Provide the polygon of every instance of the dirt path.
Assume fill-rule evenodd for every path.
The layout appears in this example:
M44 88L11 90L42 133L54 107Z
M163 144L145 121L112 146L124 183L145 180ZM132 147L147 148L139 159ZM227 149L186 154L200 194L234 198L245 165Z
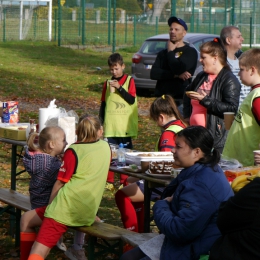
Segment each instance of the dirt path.
M91 98L86 101L88 102L83 102L80 100L66 100L61 101L57 100L56 103L58 107L63 107L66 111L73 110L80 110L92 112L97 115L100 107L100 101L93 98ZM38 110L39 112L39 108L43 108L48 107L50 100L48 99L32 99L28 100L27 98L18 98L17 100L19 103L19 108L21 113L33 113L31 112L37 113ZM149 116L149 112L150 102L138 102L138 112L139 116Z

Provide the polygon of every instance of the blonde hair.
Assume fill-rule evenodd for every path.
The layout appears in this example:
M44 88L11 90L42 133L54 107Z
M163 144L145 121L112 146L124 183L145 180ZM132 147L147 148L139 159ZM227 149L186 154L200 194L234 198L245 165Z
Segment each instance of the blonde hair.
M28 148L31 151L37 151L41 150L42 151L49 154L50 152L50 150L48 148L48 143L51 141L55 141L59 132L60 131L64 132L64 131L61 127L57 126L52 126L48 127L45 127L39 134L35 132L29 135L27 142ZM36 140L37 136L38 138L37 143Z
M244 66L247 70L254 66L258 71L258 75L260 72L260 48L253 48L249 50L248 50L241 54L241 56L239 58L239 65Z
M99 138L98 135L98 129L99 131L102 127L101 123L98 117L86 114L82 116L81 115L77 128L77 137L79 142L91 142L95 141Z

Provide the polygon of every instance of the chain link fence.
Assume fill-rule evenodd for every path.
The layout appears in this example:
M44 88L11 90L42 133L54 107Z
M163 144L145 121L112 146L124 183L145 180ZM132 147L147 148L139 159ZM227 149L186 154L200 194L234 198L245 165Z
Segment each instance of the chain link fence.
M0 7L0 41L21 40L50 40L57 41L59 46L74 46L78 48L84 47L88 47L111 50L113 52L117 48L124 47L139 46L148 37L158 34L168 32L167 20L172 14L185 20L189 28L189 32L211 33L218 34L223 27L231 24L239 27L245 40L243 44L251 46L260 43L260 16L255 7L260 5L260 0L248 1L236 0L221 0L217 1L209 0L201 1L195 0L133 0L129 1L123 0L60 0L56 3L54 2L50 13L50 6L49 2L41 2L32 0L29 2L14 2L2 1ZM48 20L51 19L51 28Z

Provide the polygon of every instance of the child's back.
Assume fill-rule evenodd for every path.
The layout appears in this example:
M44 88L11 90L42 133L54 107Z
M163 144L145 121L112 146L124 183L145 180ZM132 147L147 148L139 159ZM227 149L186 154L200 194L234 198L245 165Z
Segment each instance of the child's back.
M254 48L245 52L240 56L239 61L240 70L239 75L242 83L248 86L251 86L251 90L247 96L242 103L237 113L228 135L223 152L223 155L236 159L245 166L250 166L254 165L254 159L253 150L258 150L258 146L260 142L260 134L259 130L260 124L260 62L259 64L260 56L260 48Z
M61 161L56 157L50 156L49 154L38 152L30 152L27 147L23 159L23 161L26 171L30 174L31 178L29 186L30 200L32 209L38 208L43 206L48 205L49 200L52 188L57 178L58 171L61 165Z

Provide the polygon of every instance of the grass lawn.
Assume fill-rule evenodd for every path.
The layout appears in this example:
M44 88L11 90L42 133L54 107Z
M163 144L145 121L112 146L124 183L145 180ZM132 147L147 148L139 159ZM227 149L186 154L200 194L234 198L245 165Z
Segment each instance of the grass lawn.
M38 120L38 109L41 107L47 107L50 101L55 98L57 106L64 107L67 111L75 110L79 116L85 112L87 112L97 115L99 110L103 82L111 77L107 65L107 58L112 53L104 52L96 52L88 49L84 50L75 50L57 47L55 43L43 42L9 42L0 44L1 57L0 64L0 101L18 100L20 105L20 122L28 122L29 117ZM149 119L149 109L150 105L154 99L153 97L138 97L139 119L139 131L138 138L133 141L135 150L146 151L153 151L155 142L160 134L160 131L156 124ZM7 233L9 225L8 215L2 215L0 218L0 259L18 259L17 250L14 246L12 238ZM99 212L100 218L114 225L122 226L119 213L115 204L113 191L105 191ZM10 145L0 143L0 179L1 187L10 187ZM28 195L28 187L29 177L26 172L19 177L17 184L17 190ZM119 50L123 56L126 64L126 73L130 73L131 61L132 54L137 50L134 48ZM47 259L66 259L62 252L55 249L53 249ZM74 242L70 231L65 236L65 243L69 246ZM118 178L117 176L115 186L119 186ZM106 259L113 259L112 255Z

